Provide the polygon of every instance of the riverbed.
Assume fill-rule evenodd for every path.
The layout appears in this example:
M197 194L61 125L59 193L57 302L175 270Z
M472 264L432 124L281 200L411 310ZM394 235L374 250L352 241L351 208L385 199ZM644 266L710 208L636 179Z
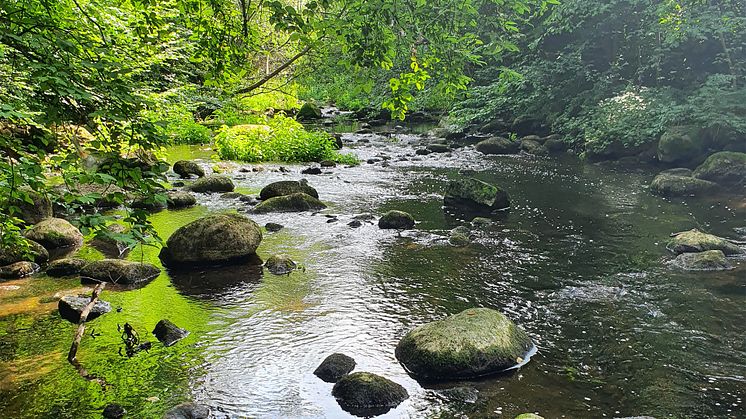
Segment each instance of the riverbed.
M254 266L200 270L172 275L166 271L143 288L121 291L106 288L101 297L117 309L89 323L78 358L87 369L110 383L106 388L84 379L64 360L76 327L58 316L54 294L80 288L80 280L39 277L0 283L0 411L9 418L95 418L109 402L122 404L134 418L158 417L178 402L194 401L211 406L221 417L351 418L331 396L331 386L311 373L328 354L341 351L357 360L356 370L377 373L404 385L411 398L381 417L510 417L533 411L547 418L589 418L634 416L739 418L746 415L743 398L746 393L746 260L736 260L732 271L688 273L673 271L663 263L672 258L664 246L671 233L695 228L736 239L734 228L746 226L746 202L743 197L663 200L646 190L655 173L653 168L587 164L573 157L483 156L468 145L449 153L416 156L413 151L429 141L412 132L387 135L345 133L346 148L362 159L361 166L328 168L322 175L300 175L304 166L263 164L259 166L237 163L224 166L241 193L254 194L271 181L307 179L329 207L320 213L252 215L242 201L198 194L198 207L154 213L150 218L164 240L180 226L214 211L241 211L262 225L270 221L286 226L282 231L265 234L257 255L288 254L303 267L287 276L275 276ZM424 386L408 376L393 356L396 343L410 328L475 306L501 310L531 335L539 350L525 366L508 374L469 381ZM511 194L512 209L494 215L492 226L473 228L473 242L463 249L450 246L447 231L469 221L443 210L442 196L447 181L466 174L501 186ZM372 222L355 229L347 225L355 215L369 213L377 216L392 208L410 212L418 222L415 230L400 232L381 230ZM149 333L162 317L192 332L187 338L167 349ZM119 353L123 345L116 326L131 323L142 339L154 342L151 350L128 357ZM211 151L199 146L170 149L169 160L196 157L209 172ZM160 264L155 247L133 250L128 259ZM464 386L477 391L477 398L460 399L447 389ZM103 257L87 246L81 251L88 258Z

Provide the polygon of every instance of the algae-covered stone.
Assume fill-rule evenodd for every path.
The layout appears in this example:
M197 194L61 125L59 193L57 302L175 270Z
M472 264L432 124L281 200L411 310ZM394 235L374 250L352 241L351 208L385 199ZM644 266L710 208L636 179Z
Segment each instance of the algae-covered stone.
M479 142L476 146L476 150L484 154L491 155L512 154L517 154L520 150L520 143L516 141L512 141L503 137L495 137Z
M651 192L657 195L666 197L685 196L697 195L710 193L720 189L716 183L688 176L683 176L670 173L661 173L655 177L650 186Z
M278 196L264 200L257 205L252 211L259 214L274 212L292 212L317 211L326 208L326 205L316 198L305 193L295 193L287 195Z
M161 250L160 259L170 266L177 266L181 263L201 263L224 262L247 257L254 254L262 239L261 229L255 222L244 216L237 214L215 214L198 219L176 230L167 241L166 246Z
M384 412L397 406L409 397L407 391L400 385L386 378L367 372L357 372L343 377L335 384L332 390L333 395L343 409L354 411L358 409L380 409Z
M322 118L322 113L320 108L314 104L309 102L305 102L301 107L296 115L296 119L303 121L314 120Z
M519 415L514 419L544 419L543 417L533 413L525 413L523 414Z
M90 302L90 298L82 296L63 296L58 303L58 310L62 318L76 324L80 322L80 317L84 309ZM99 299L97 300L87 317L86 321L91 321L111 311L111 307L110 303Z
M334 353L325 358L324 361L314 370L314 375L326 382L335 383L348 374L355 368L356 364L354 359L346 355L339 353Z
M669 262L669 266L689 271L717 271L734 269L732 265L721 250L709 250L697 253L683 253L679 255L673 260Z
M14 279L23 278L32 275L36 273L40 270L40 266L34 262L24 261L20 261L12 264L0 267L0 279Z
M167 200L167 204L169 209L178 209L190 207L196 205L197 201L195 196L187 192L180 191L178 192L172 192L168 194Z
M169 347L188 336L191 332L180 328L170 321L166 319L161 319L156 325L152 332L155 337L167 347Z
M520 364L533 345L528 335L505 316L497 311L485 307L467 310L447 318L420 326L406 334L396 347L395 355L405 368L417 378L433 380L470 378L499 372Z
M141 263L118 259L105 259L91 262L83 267L80 272L80 276L84 278L102 282L106 282L125 285L132 285L142 283L156 278L161 272L159 268L149 263Z
M187 188L190 190L199 193L209 193L230 192L234 190L234 184L230 177L222 175L209 175L198 179Z
M664 163L689 163L699 158L705 150L705 143L702 130L694 126L676 126L668 129L661 137L658 143L658 160Z
M265 186L260 192L260 200L266 200L275 197L288 195L296 193L304 193L318 199L319 197L318 192L305 181L307 180L303 179L299 181L278 181Z
M277 232L283 229L285 227L282 225L277 223L267 222L264 227L267 232Z
M744 254L746 251L738 246L723 238L702 232L696 229L681 233L672 238L668 243L667 248L676 254L701 252L711 250L720 250L726 255L733 255Z
M61 277L78 275L84 266L88 263L86 260L79 258L65 258L63 259L59 259L51 262L47 268L46 272L49 277Z
M28 247L28 252L26 252L21 247L16 245L10 246L0 246L0 266L10 265L11 264L22 261L31 261L40 264L46 263L49 259L49 252L40 244L32 240L24 240Z
M186 160L181 160L174 163L173 167L173 171L177 174L183 178L188 178L192 175L199 177L204 177L205 173L203 169L195 162Z
M291 273L292 271L296 269L297 265L292 259L285 255L271 255L265 262L265 268L275 275L283 275Z
M444 197L444 201L446 205L453 205L460 206L475 207L480 209L491 210L505 209L510 207L510 201L508 193L504 190L498 187L476 179L475 178L460 178L449 182Z
M732 152L723 151L714 154L708 157L694 172L694 177L713 182L726 186L746 186L746 153Z
M415 220L409 213L396 210L392 210L384 214L379 220L379 228L384 229L397 229L401 230L408 229L412 229L415 225Z
M64 219L56 218L49 218L35 225L25 232L25 237L42 245L48 250L69 247L73 247L80 246L83 241L83 236L77 228Z

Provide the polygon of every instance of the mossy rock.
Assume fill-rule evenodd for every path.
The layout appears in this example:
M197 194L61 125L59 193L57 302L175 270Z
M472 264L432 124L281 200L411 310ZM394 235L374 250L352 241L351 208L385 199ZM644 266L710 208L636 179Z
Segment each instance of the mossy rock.
M222 175L209 175L198 179L186 188L194 192L201 193L209 193L232 192L235 187L233 182L230 177Z
M167 201L165 202L155 196L137 196L130 202L129 207L137 209L141 209L154 212L162 210L167 207ZM161 193L164 191L160 191Z
M378 414L382 413L397 406L409 397L407 391L400 385L386 378L367 372L357 372L343 377L335 384L332 390L332 394L343 409L354 412L364 409L371 409L378 410Z
M681 233L672 238L667 244L667 248L676 254L702 252L712 250L721 250L726 256L744 254L746 251L738 246L720 237L702 232L696 229Z
M710 181L725 186L735 186L746 187L746 153L732 152L723 151L714 154L708 157L694 172L694 177L701 179Z
M48 196L34 191L27 188L23 188L22 192L26 193L32 202L28 202L24 200L17 199L14 203L15 206L19 208L20 212L19 218L29 225L38 223L53 216L52 203Z
M80 323L80 317L84 309L90 302L90 298L86 296L63 296L58 303L58 310L62 318L76 324ZM91 321L111 311L111 303L98 299L87 316L86 321Z
M415 225L415 219L409 213L396 210L392 210L384 214L379 220L378 225L380 229L395 229L399 230L412 229Z
M89 261L79 258L65 258L63 259L59 259L51 262L47 268L46 272L48 276L53 277L77 276Z
M450 147L449 146L445 144L434 143L426 146L426 148L429 152L434 153L446 153L452 151Z
M659 162L670 164L674 163L681 164L687 164L701 159L706 147L703 131L699 128L694 126L676 126L670 128L663 133L658 143L657 153Z
M325 358L324 360L314 371L314 375L326 382L335 383L348 374L355 368L356 364L355 360L351 357L340 353L334 353Z
M521 146L519 142L510 140L503 137L493 137L479 142L476 146L476 150L487 155L494 155L515 154L519 152Z
M177 266L182 263L197 264L231 261L244 258L254 254L262 239L261 229L255 222L244 216L237 214L215 214L198 219L178 229L170 236L160 254L161 261L170 266Z
M11 264L22 261L31 261L42 265L48 261L50 256L48 251L40 244L32 240L25 240L29 247L29 251L28 254L24 254L18 246L0 246L0 266L10 265Z
M309 102L305 102L301 107L296 115L296 119L302 121L307 121L321 119L322 117L322 112L320 108L314 104Z
M661 173L654 178L650 185L650 189L653 194L665 197L674 197L685 196L702 195L715 192L720 188L718 184L689 176L684 176L668 173Z
M25 232L25 237L42 245L48 250L69 247L76 247L81 245L83 241L83 236L80 230L64 219L56 218L49 218L33 226Z
M683 253L679 255L673 260L669 262L669 265L676 268L689 271L720 271L733 269L732 265L729 261L724 253L720 250L710 250L697 253Z
M140 263L126 260L116 259L105 259L91 262L81 268L80 277L101 282L125 285L134 285L143 283L151 280L157 277L161 271L158 267L148 263Z
M448 183L444 197L444 203L449 206L471 207L476 209L493 210L505 209L510 207L510 201L508 193L501 188L473 178L459 178Z
M278 196L264 200L257 205L252 211L258 214L274 212L292 212L317 211L326 208L326 205L316 198L305 193L293 193L288 195Z
M395 353L396 357L411 374L418 378L426 380L442 380L471 378L500 372L520 364L533 345L529 336L509 319L498 311L486 308L477 308L467 310L447 318L420 326L406 334L397 345Z
M319 197L318 192L303 179L299 181L279 181L266 185L260 192L259 196L261 200L266 200L275 197L288 195L296 193L304 193L318 199Z
M181 160L174 163L173 167L173 171L181 177L184 178L188 178L193 175L199 177L205 177L205 172L195 161Z
M280 224L277 223L267 222L264 227L267 232L277 232L285 228L284 227L284 226Z
M12 264L0 267L0 279L17 279L26 277L34 274L40 271L40 266L34 262L24 261L20 261Z
M297 268L297 264L291 259L285 255L272 255L266 260L264 265L267 270L276 275L285 275L290 273Z
M525 413L523 414L519 415L514 419L544 419L543 417L533 413Z
M169 410L164 414L163 419L209 419L213 417L211 410L208 406L201 405L189 402L180 404Z
M197 203L196 197L190 193L181 191L169 193L167 197L167 204L169 209L178 209L190 207L196 205Z
M538 140L539 136L530 136L522 139L520 145L521 150L529 154L542 156L549 154L548 149Z

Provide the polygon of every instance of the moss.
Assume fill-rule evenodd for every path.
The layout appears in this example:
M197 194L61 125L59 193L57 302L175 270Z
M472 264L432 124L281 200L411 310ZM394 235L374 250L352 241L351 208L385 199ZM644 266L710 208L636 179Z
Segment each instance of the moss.
M676 254L701 252L711 250L720 250L726 255L735 255L745 253L744 249L722 238L693 229L689 231L679 234L671 239L667 244L667 248Z
M190 185L188 189L194 192L202 193L221 192L232 192L234 189L234 184L230 177L221 175L211 175L200 178Z
M504 315L494 310L485 308L478 308L464 311L456 315L415 328L402 338L396 348L396 357L411 374L423 379L440 379L469 378L498 372L514 366L519 363L532 346L531 338Z
M658 160L664 163L687 163L698 158L703 153L705 146L702 130L700 128L692 126L677 126L668 129L661 137L658 144Z
M459 178L448 183L444 198L446 204L455 205L479 206L489 209L504 209L510 207L510 201L507 192L497 186L472 178Z
M73 247L80 246L83 241L83 237L80 231L66 220L58 218L49 218L31 227L24 235L29 239L37 242L47 249L53 249L65 247Z
M18 246L10 247L0 246L0 266L9 265L16 262L23 261L32 261L41 264L46 263L49 259L49 253L42 245L32 240L26 240L28 247L28 253L24 252L24 250Z
M516 417L515 419L544 419L543 417L533 413L525 413Z
M694 177L705 180L708 180L722 185L731 186L746 186L746 153L732 152L723 151L714 154L708 157L694 172Z
M297 114L296 117L299 120L312 120L319 119L323 116L320 108L314 104L309 102L307 102L302 105Z
M77 258L67 258L65 259L59 259L52 262L49 265L46 272L49 277L60 277L78 275L84 266L88 263L85 259Z
M662 173L655 177L650 186L652 193L666 197L682 196L697 195L715 191L720 187L716 183L687 176L681 176L673 174Z
M287 195L274 197L263 201L256 206L252 211L258 214L274 212L292 212L317 211L326 208L326 205L317 199L305 193L294 193Z
M379 228L384 229L412 229L415 225L415 221L413 217L408 213L402 211L392 210L384 214L379 220Z
M684 253L677 256L674 260L670 262L671 266L681 269L691 271L713 271L728 270L734 268L728 260L723 252L719 250L709 250L698 253Z
M264 200L279 196L289 195L295 193L305 193L315 198L319 198L318 192L304 180L300 181L280 181L272 183L264 187L260 192L260 199Z

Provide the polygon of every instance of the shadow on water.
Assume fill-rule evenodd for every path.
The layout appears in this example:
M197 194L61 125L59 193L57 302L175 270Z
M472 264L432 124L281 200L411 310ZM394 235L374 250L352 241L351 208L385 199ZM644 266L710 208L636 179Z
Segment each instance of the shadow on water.
M229 294L239 288L256 285L261 279L263 274L262 260L257 255L252 255L252 257L238 264L210 266L190 266L178 268L168 268L167 271L172 283L182 295L207 299L219 299L224 295Z

